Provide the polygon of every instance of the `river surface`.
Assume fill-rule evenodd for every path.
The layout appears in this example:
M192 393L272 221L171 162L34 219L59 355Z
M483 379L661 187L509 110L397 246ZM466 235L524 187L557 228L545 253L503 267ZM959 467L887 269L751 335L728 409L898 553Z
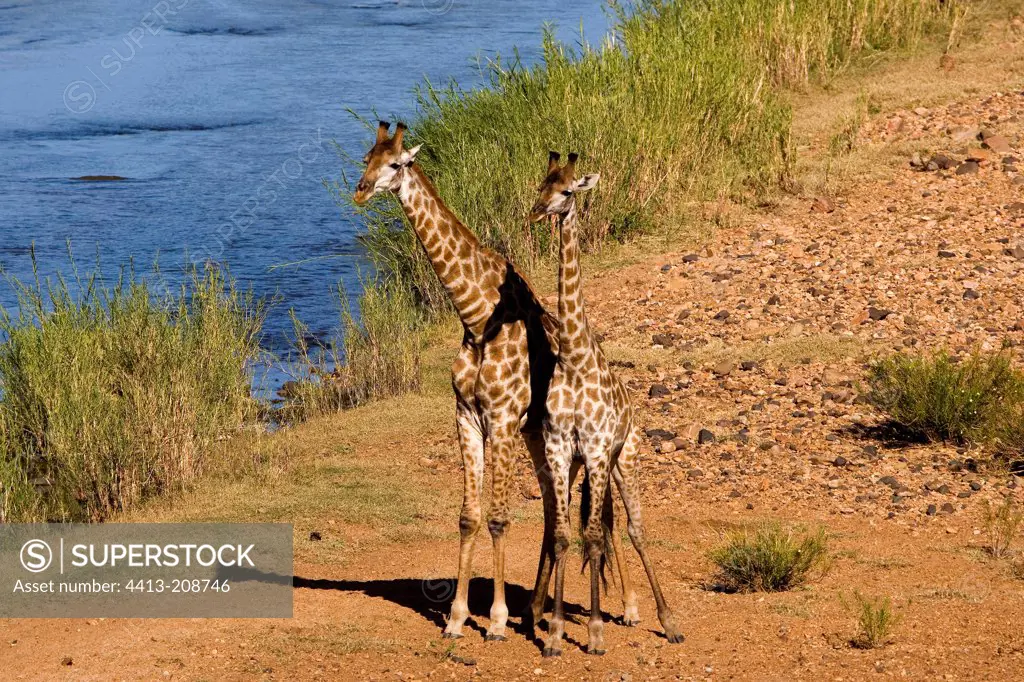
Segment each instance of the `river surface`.
M357 241L358 224L336 204L321 183L359 170L345 167L331 141L359 159L373 137L346 109L368 117L413 117L412 88L426 78L441 85L454 77L464 88L484 83L475 59L518 51L528 65L538 58L542 24L554 21L559 39L577 44L581 27L588 42L598 42L610 25L599 0L280 0L0 0L0 268L21 279L32 276L31 246L43 278L70 273L68 243L81 270L91 270L98 261L109 278L130 261L142 273L158 261L164 280L173 285L188 262L210 258L225 263L242 286L278 299L264 330L264 346L286 357L290 308L320 337L335 332L339 314L330 288L343 281L354 292L359 272L368 269ZM278 367L258 378L260 392L270 392L285 377ZM10 287L0 281L0 304L9 309L17 302ZM124 180L96 182L73 180L81 176L121 176Z

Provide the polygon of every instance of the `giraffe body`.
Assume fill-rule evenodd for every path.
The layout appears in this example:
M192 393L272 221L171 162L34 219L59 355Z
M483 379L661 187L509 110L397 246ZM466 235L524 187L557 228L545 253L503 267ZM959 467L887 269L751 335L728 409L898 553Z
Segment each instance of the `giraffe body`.
M592 331L585 313L580 269L575 193L591 189L598 182L597 174L575 179L575 153L564 167L558 167L558 154L551 152L547 175L530 218L535 221L553 215L558 217L560 231L558 356L546 399L547 413L544 425L545 456L550 469L555 501L554 528L555 604L544 652L547 657L561 654L564 629L563 592L566 552L569 545L569 493L576 470L584 466L591 499L583 533L591 574L591 606L588 653L604 654L603 625L600 609L600 567L605 546L604 537L613 521L609 479L614 480L627 511L629 536L642 561L655 597L659 618L671 643L683 641L664 598L647 552L639 498L638 475L640 435L634 421L633 408L626 388L612 371ZM622 576L627 624L639 621L635 595L626 575L621 552L615 552Z
M542 427L547 387L554 367L557 323L543 308L528 282L507 260L483 245L443 202L422 170L414 163L418 147L406 151L402 146L404 125L399 123L394 137L388 138L388 124L380 123L376 143L365 157L366 169L356 188L354 200L361 204L380 191L394 192L465 327L463 341L452 368L452 384L456 399L456 422L464 470L464 496L460 519L460 542L458 583L444 637L460 637L469 612L468 597L475 537L482 521L485 446L490 448L492 463L492 502L487 521L494 548L494 593L487 639L504 640L508 612L504 591L504 540L509 521L509 497L515 460L514 446L521 434L530 453L545 502L545 527L551 526L553 503L544 453Z

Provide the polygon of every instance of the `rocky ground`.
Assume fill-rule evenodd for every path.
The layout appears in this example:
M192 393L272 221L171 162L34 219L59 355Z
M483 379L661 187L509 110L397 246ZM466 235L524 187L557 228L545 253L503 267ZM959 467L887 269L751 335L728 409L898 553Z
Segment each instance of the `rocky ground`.
M647 436L643 481L650 538L663 585L687 639L680 646L665 643L637 562L630 560L641 593L641 627L606 626L607 656L585 655L587 580L571 569L567 586L569 643L562 659L542 659L539 639L517 625L534 575L541 514L525 462L508 549L509 598L514 629L507 642L484 642L490 598L490 542L480 534L467 637L455 643L439 638L452 591L462 479L447 390L396 399L282 431L264 449L271 466L256 482L214 486L140 520L288 520L296 527L295 618L286 621L176 620L0 621L0 679L380 680L455 679L1011 680L1024 678L1024 584L1008 562L985 554L984 501L1022 500L1021 479L989 463L986 453L948 445L908 443L883 430L884 419L859 397L866 362L888 353L945 348L955 353L1009 347L1019 361L1024 334L1024 165L1016 160L1024 145L1024 93L1017 91L966 96L951 105L872 115L853 131L849 146L883 161L836 196L790 197L775 206L725 217L706 247L658 256L623 269L588 273L588 309L608 353L630 386ZM706 557L726 531L769 519L828 530L832 567L799 590L775 594L726 594L714 589L714 569ZM853 593L891 598L901 619L887 647L857 649ZM614 586L604 602L609 622L623 612Z
M859 132L856 144L882 146L911 142L919 148L884 180L862 184L846 198L788 201L766 215L750 216L735 227L717 230L712 246L692 253L672 254L607 278L621 285L591 298L590 311L613 356L630 357L629 348L650 347L643 360L618 362L638 395L651 447L650 461L657 474L649 479L652 501L671 504L680 497L730 505L767 504L793 500L822 511L892 520L900 524L941 523L984 500L1016 491L1016 479L997 470L979 470L976 454L962 448L913 445L885 438L883 417L873 413L860 394L867 359L894 352L991 351L1024 344L1024 180L1017 151L1024 139L1024 92L998 93L933 109L920 108L870 120Z

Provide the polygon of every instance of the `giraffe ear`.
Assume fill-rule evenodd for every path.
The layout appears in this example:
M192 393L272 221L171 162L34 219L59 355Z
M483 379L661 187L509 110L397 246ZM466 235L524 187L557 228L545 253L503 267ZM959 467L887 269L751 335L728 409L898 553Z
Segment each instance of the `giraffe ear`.
M383 121L379 121L377 132L376 142L379 143L387 138L389 133L390 123Z
M574 192L580 192L589 190L597 185L600 175L596 173L586 175L575 181L572 187Z
M560 154L558 152L551 150L553 151L549 151L548 172L552 172L553 170L557 169L560 158Z
M408 166L414 163L416 155L417 155L422 145L417 145L409 149L403 151L399 158L399 163L404 166Z

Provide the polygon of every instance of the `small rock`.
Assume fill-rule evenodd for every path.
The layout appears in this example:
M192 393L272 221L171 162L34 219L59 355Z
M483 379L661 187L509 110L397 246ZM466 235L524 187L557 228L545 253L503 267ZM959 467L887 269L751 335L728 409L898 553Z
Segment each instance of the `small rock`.
M758 365L757 361L752 360L748 360L740 363L740 369L744 371L751 371L757 369Z
M677 446L673 440L669 440L667 441L663 441L659 447L659 451L663 454L667 454L675 452L677 450Z
M1004 155L1011 154L1013 150L1010 146L1007 138L1001 135L992 135L984 138L983 143L987 147L998 154Z
M718 376L726 376L732 373L736 367L736 363L732 361L727 360L719 363L713 368L713 372Z
M847 465L849 461L845 457L841 456L837 456L833 461L833 465L837 467L843 467Z
M674 340L671 335L663 334L653 334L652 337L652 344L662 346L667 348L673 346Z
M711 444L715 442L715 436L710 430L706 429L701 429L698 434L698 443L702 445L707 444Z
M966 289L963 294L963 300L976 300L981 298L981 294L977 290L973 289Z
M645 434L649 438L657 438L663 440L671 440L676 437L676 433L668 430L657 428L645 429Z
M73 661L72 657L68 656L66 656L61 660L61 665L69 667L73 665Z
M682 259L682 262L687 263L691 263L695 262L699 260L699 256L695 253L685 255Z
M943 258L952 258L956 257L956 253L952 251L948 250L938 250L938 257Z
M649 390L649 398L658 398L666 396L670 394L670 390L662 384L653 384Z
M704 477L704 473L701 469L695 468L691 469L687 472L687 476L689 480L696 480L700 479Z
M932 516L936 515L937 511L937 506L934 504L929 504L926 510L926 515L931 516Z
M730 312L727 310L720 310L714 317L713 319L719 321L723 321L727 320L730 316Z
M322 536L319 531L312 531L309 536L309 541L322 541Z
M892 315L894 311L873 307L869 307L868 312L869 318L873 321L882 321Z
M982 485L980 482L976 481L971 481L969 485L972 491L979 491L982 489Z
M781 300L780 296L774 293L767 301L766 305L771 306L777 306L780 304Z
M889 475L883 477L879 479L879 483L889 486L891 489L896 490L900 489L902 487L895 477Z
M811 212L826 213L831 213L835 211L835 203L830 198L823 196L818 196L813 202L811 208Z
M957 167L956 171L956 175L977 174L979 170L979 166L978 162L971 160L964 162Z
M955 511L953 504L949 502L945 502L940 508L940 512L950 514Z

